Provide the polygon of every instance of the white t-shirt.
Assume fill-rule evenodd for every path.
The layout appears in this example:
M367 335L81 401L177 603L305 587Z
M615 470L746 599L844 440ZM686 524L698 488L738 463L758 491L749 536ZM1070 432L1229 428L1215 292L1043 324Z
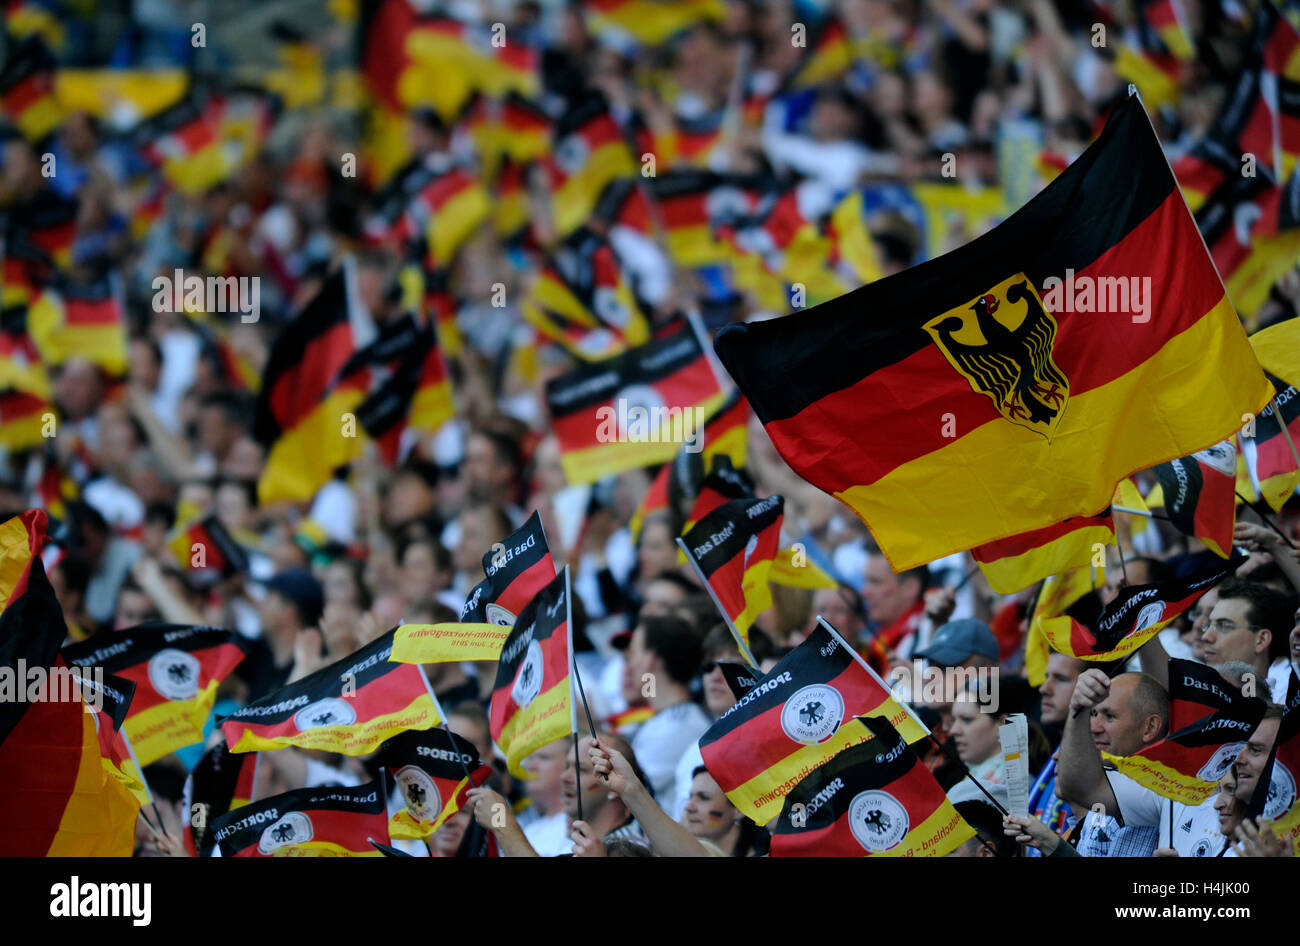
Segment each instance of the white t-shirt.
M678 764L682 757L712 724L710 718L696 703L686 701L659 711L639 727L630 742L637 761L644 773L661 808L670 813L676 810L676 774Z
M1213 806L1217 795L1213 795L1197 806L1190 806L1164 799L1165 815L1161 822L1158 847L1173 847L1181 857L1216 857L1227 841L1221 832L1217 812ZM1172 805L1173 841L1169 837L1170 822L1169 811Z
M1117 771L1107 769L1106 774L1118 803L1124 826L1143 826L1160 827L1162 815L1167 818L1167 812L1163 798L1150 789L1143 786L1133 779Z
M573 842L569 835L568 816L561 810L552 815L538 818L522 829L525 837L540 857L554 857L572 853Z

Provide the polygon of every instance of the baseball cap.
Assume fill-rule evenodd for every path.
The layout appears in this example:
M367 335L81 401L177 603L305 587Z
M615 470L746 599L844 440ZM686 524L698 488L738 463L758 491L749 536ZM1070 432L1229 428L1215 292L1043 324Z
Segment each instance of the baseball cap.
M945 666L958 666L975 654L997 661L999 654L997 641L988 625L981 620L968 618L951 621L939 628L929 646L916 655Z

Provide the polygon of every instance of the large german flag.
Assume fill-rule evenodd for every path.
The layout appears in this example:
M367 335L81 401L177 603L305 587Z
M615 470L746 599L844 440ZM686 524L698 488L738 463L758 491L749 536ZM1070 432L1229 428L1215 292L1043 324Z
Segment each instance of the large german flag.
M808 774L846 748L868 740L871 735L855 717L881 713L913 743L926 735L906 709L895 701L881 681L822 623L801 644L783 658L699 739L703 762L739 811L763 825L780 813L784 797Z
M697 407L705 418L726 399L697 336L687 325L669 336L657 339L610 359L586 364L546 383L546 397L562 453L561 460L569 484L591 483L609 474L672 460L681 445L694 434Z
M748 643L748 631L758 615L773 604L767 576L778 550L784 509L784 498L774 495L761 499L743 499L723 504L702 518L682 538L687 554L736 632Z
M538 511L534 511L526 522L482 557L485 578L469 594L457 622L428 625L403 624L396 629L391 660L408 663L497 660L519 613L556 578L556 569L548 547Z
M1098 515L1072 518L1057 524L975 547L971 553L992 589L1001 594L1012 594L1050 576L1090 564L1097 546L1114 545L1116 541L1114 520L1109 506Z
M1071 167L996 230L949 254L869 285L795 317L727 327L717 335L716 350L765 425L780 453L799 475L845 502L867 522L895 571L1104 508L1120 478L1222 440L1266 403L1271 393L1171 175L1163 152L1138 99L1132 96L1114 110L1099 138Z
M223 741L205 752L186 780L182 797L182 810L191 814L182 826L182 840L191 856L208 856L215 845L211 830L212 823L225 814L249 804L256 794L259 753L232 754Z
M125 783L108 771L97 727L101 716L73 690L72 699L0 700L0 856L130 856L139 804ZM0 618L0 669L9 680L22 679L26 687L30 669L43 668L51 674L69 670L58 651L68 630L39 555L46 519L42 511L33 510L0 526L0 592L6 599Z
M1171 523L1183 534L1196 537L1219 556L1227 558L1231 551L1236 507L1236 449L1234 440L1230 438L1187 457L1174 459L1154 469Z
M1123 773L1161 796L1189 805L1198 805L1214 793L1218 782L1237 758L1242 747L1262 718L1266 707L1264 699L1243 695L1242 691L1209 667L1190 661L1172 659L1169 666L1170 735L1131 756L1114 756L1103 752L1103 757Z
M137 684L124 729L142 765L147 765L178 749L201 742L219 685L247 655L240 635L220 628L167 624L157 624L97 635L67 647L62 654L69 664L82 668L101 667Z
M1102 609L1094 630L1067 616L1043 619L1041 627L1052 647L1059 652L1089 661L1114 661L1134 653L1168 624L1244 563L1244 557L1234 556L1225 562L1191 576L1153 584L1124 587L1112 601Z
M369 373L360 370L344 377L342 371L362 343L359 317L351 315L347 266L329 276L315 297L293 319L274 343L266 365L253 428L254 436L269 452L257 487L261 503L309 500L339 466L347 465L359 455L365 441L356 430L348 437L347 416L352 416L369 391Z
M280 749L287 746L363 756L400 731L429 729L442 721L435 699L419 666L390 662L395 628L352 654L242 708L220 721L231 753Z
M469 789L483 784L492 772L491 767L482 763L472 743L442 729L402 733L382 744L375 759L389 770L401 792L406 807L389 818L389 831L392 838L411 840L427 838L447 819L459 810Z
M866 742L848 747L803 779L788 795L772 832L771 856L853 856L942 857L972 837L975 832L961 818L934 777L911 750L906 741L883 716L861 719L872 737Z
M1274 511L1278 512L1295 491L1300 481L1300 474L1291 444L1300 444L1300 392L1296 387L1275 381L1278 392L1274 401L1262 410L1256 418L1255 437L1255 468L1262 496Z
M602 95L593 93L584 98L581 103L559 118L554 126L552 151L544 161L550 184L553 221L557 234L563 238L588 220L606 186L617 178L636 173L638 167L621 129Z
M371 838L383 843L388 841L385 795L380 781L355 787L326 787L298 789L252 803L218 817L211 824L211 832L223 857L383 856L368 843Z
M490 727L493 740L506 755L509 769L516 777L526 779L531 776L520 763L535 750L575 731L575 710L570 673L572 653L568 569L556 577L522 609L501 651L490 710Z

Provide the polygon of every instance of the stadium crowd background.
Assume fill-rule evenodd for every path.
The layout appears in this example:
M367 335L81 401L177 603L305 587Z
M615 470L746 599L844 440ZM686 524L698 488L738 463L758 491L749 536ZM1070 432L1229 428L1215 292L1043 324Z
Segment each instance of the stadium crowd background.
M623 750L664 810L721 853L762 852L765 834L739 815L698 762L695 740L734 699L714 663L739 656L715 609L675 550L679 509L649 516L635 538L629 525L654 471L631 471L576 492L566 484L542 389L575 360L522 319L520 304L557 232L547 204L533 193L523 229L506 232L484 220L456 249L446 268L452 317L438 324L454 390L455 418L433 434L408 437L395 465L370 452L302 503L256 501L266 450L251 433L254 393L276 334L346 254L357 257L361 302L380 323L402 312L398 252L372 236L383 182L407 159L481 174L495 207L500 195L468 120L428 104L402 113L396 138L378 139L359 46L369 3L92 4L16 0L5 5L7 52L38 35L60 66L178 70L194 96L234 87L259 110L256 130L226 175L198 191L175 183L145 158L131 109L67 105L48 138L30 143L10 123L4 133L0 204L8 229L50 193L77 201L68 272L77 280L107 279L122 302L123 364L72 347L48 366L58 434L2 456L0 510L42 506L63 524L45 558L73 639L156 620L229 626L248 638L252 655L222 690L217 715L345 655L396 624L452 620L482 574L481 555L538 509L557 563L572 565L579 607L579 664L608 749ZM1084 148L1128 83L1115 69L1116 48L1137 26L1135 4L876 0L805 4L725 1L658 44L617 29L596 29L584 4L452 2L427 10L484 28L503 23L507 42L540 50L540 105L553 119L600 92L619 120L652 136L659 172L699 167L722 173L767 173L796 192L804 219L819 218L857 188L882 276L966 243L1024 202ZM802 541L840 589L774 588L775 606L757 618L753 649L766 668L810 631L820 613L887 670L925 652L939 664L1001 667L1002 708L1034 719L1036 775L1058 743L1082 663L1055 655L1041 692L1021 680L1025 631L1036 588L1008 597L992 593L965 554L895 576L856 517L789 470L751 419L748 464L759 494L785 496L784 546ZM594 784L591 756L582 756L585 827L570 828L576 791L571 742L537 751L526 785L499 775L524 836L538 853L645 853L629 768L611 760L627 795ZM1151 113L1171 160L1183 154L1209 129L1237 75L1256 4L1186 0L1180 5L1196 56L1182 66L1176 99ZM613 229L608 237L654 325L694 308L711 330L731 321L785 315L758 294L673 262L662 244ZM179 268L190 274L260 276L260 317L157 310L151 281ZM176 525L209 513L250 544L249 572L201 584L168 545ZM1119 518L1130 584L1192 570L1208 553L1164 522ZM427 672L457 731L492 757L485 709L495 665L429 665ZM1300 639L1290 632L1297 573L1272 559L1288 555L1263 527L1239 526L1240 541L1257 551L1242 573L1291 597L1266 656L1273 669L1295 660ZM306 785L359 784L367 776L360 760L290 749L264 755L260 796ZM926 709L978 777L999 784L995 723L961 702ZM798 23L815 38L831 16L845 28L849 68L790 87L809 52L791 41ZM202 750L195 746L146 769L168 829L179 828L181 784ZM1169 655L1205 657L1208 600L1159 636ZM1270 289L1253 320L1262 325L1298 314L1300 275L1292 264ZM454 854L472 815L462 811L430 839L431 854ZM970 852L1009 849L998 818L984 818ZM685 130L704 126L723 136L692 152ZM928 760L948 789L960 776L933 751ZM1113 555L1102 604L1125 576ZM140 854L169 849L140 828ZM1091 40L1095 23L1107 23L1111 41L1098 49ZM1278 524L1295 539L1297 514L1288 508ZM653 700L640 695L647 672L659 682ZM918 184L951 184L938 202ZM191 42L198 21L207 24L204 46ZM41 173L46 152L57 161L53 177ZM505 286L505 306L490 302L495 285ZM945 155L955 156L956 178L944 176ZM1061 830L1074 816L1045 814ZM1151 853L1154 837L1126 853Z

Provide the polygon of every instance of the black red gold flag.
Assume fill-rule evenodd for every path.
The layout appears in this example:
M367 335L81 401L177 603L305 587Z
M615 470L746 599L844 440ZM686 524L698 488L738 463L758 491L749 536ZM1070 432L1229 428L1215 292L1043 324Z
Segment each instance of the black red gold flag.
M1262 496L1275 512L1279 512L1300 483L1300 472L1292 448L1292 444L1300 444L1300 391L1296 387L1274 380L1278 393L1275 398L1255 419L1255 468Z
M520 764L532 752L575 731L576 722L571 680L571 652L570 595L567 569L544 587L520 612L501 650L489 717L492 739L506 756L509 770L519 778L530 777Z
M1236 466L1237 451L1232 438L1184 458L1178 458L1157 466L1154 470L1163 497L1165 509L1173 525L1183 534L1197 537L1219 556L1226 558L1231 553L1236 505Z
M353 312L346 265L326 279L320 290L292 320L273 345L265 370L253 427L254 437L269 451L257 489L261 503L309 500L331 477L335 469L358 458L365 442L359 430L348 431L347 424L369 392L369 373L361 369L343 377L342 370L370 338L361 338L363 320Z
M1012 594L1048 577L1090 564L1096 554L1096 546L1115 545L1115 528L1112 514L1109 507L1096 516L1075 517L1051 526L975 547L970 552L992 588L1000 594Z
M64 648L63 655L69 664L84 668L100 667L137 684L124 728L141 764L145 766L178 749L201 742L215 699L218 686L246 656L247 650L239 633L212 627L152 623L121 631L102 633Z
M401 793L406 806L389 818L390 837L407 840L427 838L460 809L465 800L465 793L472 787L482 785L493 771L481 761L472 743L441 728L423 731L402 733L383 743L376 756L377 761L388 768Z
M1243 744L1250 736L1262 718L1266 707L1264 700L1255 696L1248 696L1210 667L1191 661L1175 659L1169 662L1170 728L1166 737L1129 756L1102 755L1120 771L1159 795L1187 805L1198 805L1214 793L1220 780L1239 755Z
M973 829L963 821L932 774L883 716L861 718L871 738L846 748L807 775L789 792L772 830L771 856L853 856L942 857L975 835Z
M385 797L380 781L356 787L326 787L298 789L245 805L216 818L209 827L223 857L383 856L369 844L369 839L388 841Z
M669 336L655 339L615 357L585 364L546 383L546 398L561 452L561 461L569 484L592 483L609 474L669 461L728 396L721 387L696 334L686 325Z
M457 622L431 625L405 624L397 627L391 660L408 663L433 663L451 661L497 660L517 616L530 601L555 579L556 571L538 513L534 512L524 524L483 556L482 563L486 578L469 593Z
M729 326L718 333L714 347L794 472L845 502L866 522L896 573L953 553L1105 509L1118 480L1175 457L1187 456L1235 433L1243 415L1258 413L1272 394L1170 172L1165 155L1139 100L1132 96L1115 108L1100 136L1067 170L1003 224L959 249L788 318ZM1110 446L1099 458L1094 445L1101 439Z
M854 717L881 713L913 743L926 734L905 708L895 701L881 680L867 669L835 634L821 624L789 655L785 656L699 739L704 764L739 811L763 825L780 813L784 797L802 778L842 750L870 738L868 731Z
M1267 790L1262 800L1253 796L1247 816L1254 816L1256 812L1272 822L1272 829L1276 836L1289 842L1294 857L1300 845L1300 805L1296 805L1297 793L1297 779L1300 775L1300 679L1292 670L1283 707L1283 716L1279 723L1270 765L1261 775L1257 786L1267 785ZM1256 796L1260 795L1258 786Z
M111 725L107 717L102 720L94 704L107 705L106 700L87 703L79 687L66 698L0 701L0 856L131 856L140 805L125 782L109 770L98 729ZM32 669L40 669L58 686L56 675L70 672L58 652L68 630L39 554L46 522L44 512L34 510L6 522L0 534L0 571L7 596L0 618L0 675L12 681L21 673L27 683Z
M287 746L364 756L401 731L430 729L442 721L433 694L421 669L416 665L390 662L395 628L350 655L240 709L220 721L231 753L280 749Z
M735 631L748 645L748 632L758 614L770 607L772 600L767 577L778 550L785 502L779 495L761 499L751 498L724 503L700 519L682 538L683 547Z
M1069 616L1046 617L1039 624L1051 647L1061 653L1091 661L1113 661L1134 653L1168 624L1185 611L1222 580L1232 575L1246 560L1238 555L1223 563L1190 576L1144 585L1125 586L1105 608L1097 619L1095 631Z

